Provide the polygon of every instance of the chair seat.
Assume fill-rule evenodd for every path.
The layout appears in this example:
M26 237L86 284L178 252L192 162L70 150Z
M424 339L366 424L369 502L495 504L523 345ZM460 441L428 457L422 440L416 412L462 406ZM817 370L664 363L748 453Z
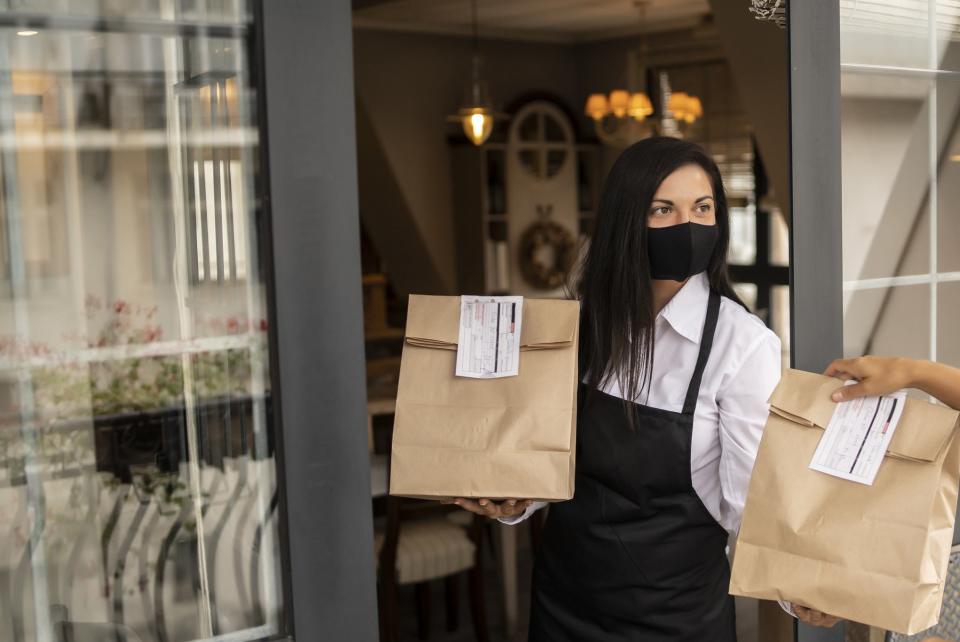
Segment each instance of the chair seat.
M476 547L469 537L465 529L442 517L401 523L397 550L396 567L398 584L412 584L443 577L467 570L474 565ZM378 558L384 539L382 532L375 535L375 547Z

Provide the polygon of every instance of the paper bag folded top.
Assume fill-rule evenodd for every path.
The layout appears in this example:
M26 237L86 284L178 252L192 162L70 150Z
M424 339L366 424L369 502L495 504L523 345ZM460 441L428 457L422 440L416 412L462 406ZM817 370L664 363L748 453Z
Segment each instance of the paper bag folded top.
M402 356L392 443L390 491L393 495L427 498L469 497L538 499L550 501L565 500L573 497L577 387L577 349L579 306L577 301L524 299L519 376L493 379L455 377L460 307L460 297L410 295L405 340Z
M873 485L867 486L811 470L808 466L837 405L829 397L840 383L834 378L788 369L770 400L770 412L751 479L742 525L736 544L730 592L735 595L793 602L850 620L910 635L935 625L939 615L952 540L960 472L960 441L956 433L958 412L920 400L909 398Z

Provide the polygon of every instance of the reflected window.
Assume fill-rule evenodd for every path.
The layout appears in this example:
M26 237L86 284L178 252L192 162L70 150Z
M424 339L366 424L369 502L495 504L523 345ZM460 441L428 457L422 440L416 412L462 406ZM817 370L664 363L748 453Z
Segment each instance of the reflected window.
M7 579L0 639L13 641L74 639L167 642L214 639L253 640L285 635L279 503L267 334L272 325L256 260L262 241L255 226L259 166L255 61L247 58L254 30L246 2L202 3L171 1L156 3L15 3L24 13L6 12L0 25L0 519L12 536L0 538L0 564ZM22 21L37 22L37 29L23 29Z
M849 356L864 354L896 354L941 361L960 367L954 320L960 315L960 254L956 249L960 234L960 218L956 204L960 198L960 84L951 76L960 70L960 50L957 38L958 11L954 2L900 3L889 0L843 5L840 12L842 223L844 314L844 352Z

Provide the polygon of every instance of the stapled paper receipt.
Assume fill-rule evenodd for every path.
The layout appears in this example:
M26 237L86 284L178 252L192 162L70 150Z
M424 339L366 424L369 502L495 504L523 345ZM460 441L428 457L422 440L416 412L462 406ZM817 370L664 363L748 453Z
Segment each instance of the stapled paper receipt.
M872 486L905 406L906 392L900 391L891 395L880 397L865 397L839 403L820 441L810 465L811 469L863 484Z
M494 378L518 375L523 300L521 296L492 297L488 296L461 296L459 336L456 363L456 376L476 378Z

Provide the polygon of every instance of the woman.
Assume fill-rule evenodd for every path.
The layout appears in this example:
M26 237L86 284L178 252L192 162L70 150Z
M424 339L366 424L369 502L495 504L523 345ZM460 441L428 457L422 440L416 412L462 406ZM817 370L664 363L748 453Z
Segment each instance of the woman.
M781 376L780 340L740 302L727 277L729 218L721 176L715 163L698 145L659 136L635 144L620 154L605 183L593 237L577 288L581 304L581 386L578 410L576 492L572 500L551 506L535 566L529 641L534 642L591 641L735 641L734 604L729 594L728 536L737 534L757 449L768 412L767 400ZM469 510L514 524L541 507L542 503L459 499L455 502Z

